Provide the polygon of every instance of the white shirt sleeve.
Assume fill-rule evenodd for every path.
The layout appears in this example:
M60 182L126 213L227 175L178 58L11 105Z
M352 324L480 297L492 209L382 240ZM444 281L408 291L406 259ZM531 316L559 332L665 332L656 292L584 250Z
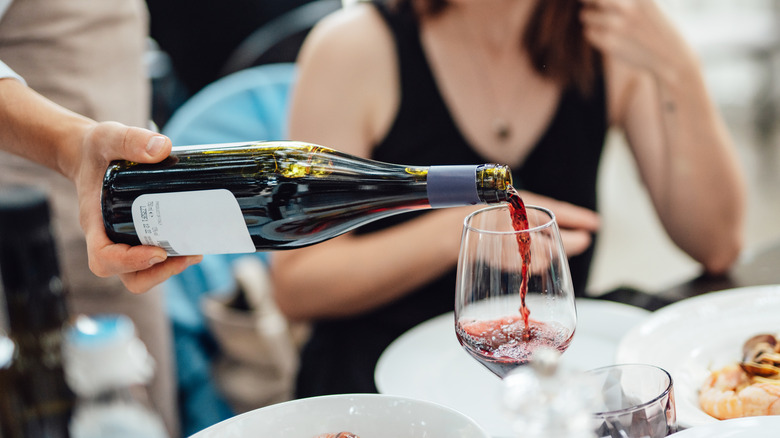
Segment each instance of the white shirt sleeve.
M26 85L26 83L23 78L16 73L9 67L4 63L0 60L0 78L12 78L16 79L20 81Z
M0 19L3 17L6 11L12 2L14 0L0 0Z

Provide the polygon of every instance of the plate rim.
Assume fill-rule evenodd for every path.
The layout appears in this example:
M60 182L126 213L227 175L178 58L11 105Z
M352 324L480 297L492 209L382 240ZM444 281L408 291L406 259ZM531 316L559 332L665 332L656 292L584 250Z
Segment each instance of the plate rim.
M747 427L744 423L766 422L771 424L765 425L759 425L760 429L764 429L767 427L773 427L772 431L777 431L780 427L780 416L757 416L753 417L745 417L718 421L685 429L670 435L669 438L709 438L717 435L713 434L730 430L741 432L750 432L753 428L748 423Z
M450 407L433 401L420 399L399 395L375 393L345 393L343 394L333 394L309 397L289 400L254 409L234 416L217 423L195 433L189 438L208 438L223 430L229 430L242 422L251 421L251 418L259 414L283 410L295 405L307 402L313 402L318 403L333 400L339 402L357 397L391 402L393 401L425 405L429 408L445 411L456 414L466 423L475 428L474 430L482 434L485 438L489 438L489 435L483 426L467 414L456 410Z
M770 284L739 287L717 290L681 300L663 307L654 312L644 321L634 327L623 336L617 347L616 358L617 362L631 361L636 362L638 358L643 362L663 367L670 367L662 360L644 357L636 357L637 345L641 342L642 336L652 332L650 327L667 325L679 318L671 318L670 314L676 316L697 307L699 311L695 312L695 317L704 314L711 317L713 308L721 309L724 302L744 301L749 302L745 299L750 297L757 298L768 296L780 303L780 284ZM696 418L688 418L692 414L686 414L686 404L677 403L677 414L678 424L687 429L717 423L721 421L700 411L704 416L697 415ZM668 369L675 380L679 379L678 369ZM678 394L675 399L682 400L682 395ZM780 333L780 320L777 329ZM707 306L701 306L704 302ZM676 391L679 386L675 385Z

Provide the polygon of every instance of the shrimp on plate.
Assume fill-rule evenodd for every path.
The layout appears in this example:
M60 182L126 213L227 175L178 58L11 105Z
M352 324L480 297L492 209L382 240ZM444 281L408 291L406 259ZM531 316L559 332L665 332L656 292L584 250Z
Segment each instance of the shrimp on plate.
M743 359L741 363L729 365L718 370L713 371L700 387L699 398L700 406L704 412L720 420L753 416L780 415L780 343L774 335L757 335L746 342L743 348Z
M328 433L320 435L318 435L313 438L359 438L358 436L349 432L341 432L337 433Z
M720 420L751 416L772 415L780 415L780 380L765 379L761 378L757 379L751 378L737 363L715 371L707 378L701 388L699 395L700 406L704 412Z

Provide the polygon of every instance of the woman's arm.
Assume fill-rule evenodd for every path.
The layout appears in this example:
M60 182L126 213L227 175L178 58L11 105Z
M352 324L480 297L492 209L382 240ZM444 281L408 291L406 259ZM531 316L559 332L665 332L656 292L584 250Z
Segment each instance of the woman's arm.
M290 138L324 145L356 156L369 157L372 146L388 128L398 104L398 80L393 40L383 21L372 6L358 4L335 13L318 24L308 36L298 59L298 75L293 94L290 118ZM273 254L272 263L276 297L280 307L289 317L298 318L336 317L360 312L391 301L440 274L452 264L457 255L457 248L452 248L459 240L458 220L453 219L448 233L438 228L432 214L382 232L359 236L349 234L309 248ZM419 249L410 248L407 242L419 242ZM438 234L447 234L446 238L434 238Z
M726 127L708 93L698 61L694 53L653 0L582 0L586 6L582 15L587 37L605 55L612 98L611 116L613 121L624 130L653 203L662 223L674 242L712 273L722 273L732 265L741 251L743 222L745 213L745 187L738 158Z

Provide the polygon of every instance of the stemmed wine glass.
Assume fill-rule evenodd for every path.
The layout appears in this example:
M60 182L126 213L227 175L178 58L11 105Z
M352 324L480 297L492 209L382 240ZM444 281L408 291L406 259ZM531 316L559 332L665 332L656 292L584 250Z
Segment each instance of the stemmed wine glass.
M554 348L561 352L565 351L573 338L577 320L571 275L554 214L548 209L535 206L524 206L520 203L490 207L474 212L465 219L458 264L455 312L455 326L458 339L468 353L502 379L515 368L528 362L537 348ZM527 218L527 227L518 221L518 214L523 219Z

